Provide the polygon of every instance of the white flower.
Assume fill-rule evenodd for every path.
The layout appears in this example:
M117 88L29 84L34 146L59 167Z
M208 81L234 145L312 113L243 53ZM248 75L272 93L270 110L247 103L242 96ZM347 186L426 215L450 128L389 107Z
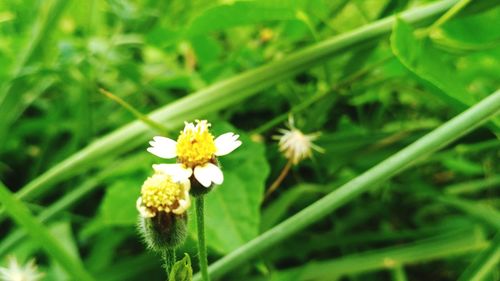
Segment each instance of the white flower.
M293 164L297 164L304 159L312 156L312 150L319 151L317 152L323 153L324 149L314 144L313 141L319 137L320 133L306 134L303 133L294 126L294 119L290 116L288 124L289 129L279 129L278 131L283 134L279 136L274 136L274 138L279 140L279 148L286 158L290 160Z
M168 213L171 212L178 215L184 213L189 207L191 202L189 194L190 186L189 178L179 182L173 180L171 176L163 173L156 173L147 179L144 183L141 189L141 194L136 203L137 209L142 217L147 218L155 217L158 212L164 212Z
M159 157L168 159L173 158L177 158L178 164L166 164L152 165L155 171L171 175L176 182L190 177L194 174L195 179L201 184L206 187L210 187L212 183L219 184L223 183L223 175L221 170L216 163L216 157L226 155L238 148L242 143L238 140L239 136L231 132L223 134L216 138L210 133L209 128L212 125L205 120L196 120L196 124L185 122L185 128L181 131L177 141L165 137L157 136L150 143L149 152Z
M43 277L43 273L37 271L37 267L34 259L30 260L24 267L19 264L16 258L12 257L9 257L9 263L8 267L0 267L0 280L5 281L35 281L39 280Z

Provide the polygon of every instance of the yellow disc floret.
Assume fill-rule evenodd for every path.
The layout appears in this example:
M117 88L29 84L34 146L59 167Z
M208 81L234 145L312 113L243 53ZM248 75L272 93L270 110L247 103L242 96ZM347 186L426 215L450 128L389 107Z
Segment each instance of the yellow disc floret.
M170 176L166 175L167 174L156 173L145 181L142 187L141 192L142 204L153 213L160 211L169 212L178 209L180 200L184 199L184 184L173 182Z
M199 165L202 165L208 162L213 158L216 148L213 135L209 131L210 124L205 120L200 121L196 119L196 126L192 123L186 123L184 130L180 134L177 140L176 153L180 163L192 168Z

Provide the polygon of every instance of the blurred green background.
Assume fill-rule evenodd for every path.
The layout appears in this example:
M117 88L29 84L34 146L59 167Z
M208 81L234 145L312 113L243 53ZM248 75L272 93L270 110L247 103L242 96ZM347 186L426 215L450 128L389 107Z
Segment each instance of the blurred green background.
M76 260L98 280L164 280L158 255L147 252L136 231L137 213L135 205L143 181L151 174L151 165L162 161L146 151L150 137L159 133L142 125L130 111L98 91L104 88L145 114L171 104L157 120L165 119L166 135L175 138L184 120L209 119L216 135L228 131L239 133L244 144L234 153L221 159L226 181L207 197L206 221L209 262L213 262L266 231L419 138L500 88L500 9L495 1L474 1L441 24L434 25L439 16L432 16L416 25L403 23L373 39L355 42L295 71L292 65L272 74L272 82L247 77L238 82L246 88L209 102L201 96L182 104L183 97L257 67L281 61L304 48L367 26L379 19L437 1L400 0L366 1L356 0L188 1L110 0L106 1L8 0L0 1L0 180L19 197ZM488 246L489 240L500 227L500 142L498 138L500 120L496 118L396 177L353 200L334 213L221 278L231 280L456 280L480 252ZM37 240L30 238L2 212L0 216L0 266L7 266L7 256L15 256L23 262L35 257L45 280L71 280L67 272L40 248ZM297 125L304 133L322 132L317 144L326 150L294 166L276 192L263 203L265 190L279 175L286 162L273 138L292 112ZM190 239L178 253L189 252L197 272L194 219L190 220ZM500 280L498 266L483 280ZM110 133L115 137L104 142L98 139ZM134 121L126 130L116 131Z

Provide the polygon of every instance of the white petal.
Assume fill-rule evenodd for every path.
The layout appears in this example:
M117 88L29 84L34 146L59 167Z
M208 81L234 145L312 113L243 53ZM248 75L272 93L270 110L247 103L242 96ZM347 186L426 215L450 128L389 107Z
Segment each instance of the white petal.
M242 143L239 139L238 141L239 136L231 132L222 135L216 138L215 141L216 150L215 155L217 156L221 156L226 155L233 151L241 145Z
M207 163L206 165L200 166L195 167L194 171L194 175L196 179L197 179L199 183L206 187L210 187L210 186L212 182L216 184L222 184L223 180L223 175L221 169L217 166L211 163Z
M173 181L178 182L183 182L189 179L189 178L192 174L192 169L181 164L155 164L152 166L155 171L156 172L160 172L171 176Z
M181 214L185 212L190 206L190 198L188 193L186 194L185 195L185 199L178 200L179 206L175 209L171 211L176 214Z
M150 142L151 147L148 148L147 151L159 157L168 159L175 158L176 156L176 148L177 142L169 138L158 136L157 136L152 139L154 140Z
M142 204L142 199L140 196L136 202L136 207L138 211L143 218L150 218L155 216L156 215L152 212Z
M136 202L136 208L139 210L142 205L142 197L139 197Z

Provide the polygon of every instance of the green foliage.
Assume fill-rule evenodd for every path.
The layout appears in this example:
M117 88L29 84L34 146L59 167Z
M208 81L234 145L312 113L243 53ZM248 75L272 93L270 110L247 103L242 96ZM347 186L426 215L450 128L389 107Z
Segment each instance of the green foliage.
M176 162L153 156L145 151L152 136L161 134L175 139L185 120L204 119L211 121L214 137L229 131L239 134L243 145L229 155L218 158L224 173L224 184L215 187L204 200L206 239L211 280L498 280L498 240L500 196L498 93L500 66L499 1L440 0L436 1L325 1L286 0L186 1L121 0L117 1L0 0L0 178L6 187L0 194L0 267L5 267L10 254L25 262L34 257L46 280L165 280L161 256L147 251L138 234L136 202L145 179L152 174L151 164ZM287 163L274 138L292 113L296 127L306 134L321 132L315 143L325 150L293 166L273 194L264 200L265 191L277 179ZM199 280L196 222L192 197L185 242L176 252L187 254L175 264L171 280Z
M455 74L457 65L451 61L445 61L447 54L439 50L432 46L432 42L425 34L420 36L424 38L418 38L419 34L412 29L409 25L402 21L397 21L391 39L391 46L394 53L401 62L404 65L419 78L424 80L432 88L431 92L448 104L452 105L457 111L462 110L473 104L483 97L475 97L467 92L466 88L461 79L456 79ZM496 131L500 124L500 120L496 119Z
M118 181L111 185L106 190L106 194L100 206L100 215L99 217L100 223L107 225L134 225L137 221L137 211L135 208L135 203L139 195L137 188L141 185L130 185L135 182L132 180L124 180L122 181Z
M199 35L211 32L223 30L233 27L259 23L269 21L273 21L288 20L296 18L291 1L274 0L272 1L238 1L228 4L219 5L208 9L198 16L191 22L186 32L191 36Z
M248 135L241 133L240 138L245 145L233 153L221 158L221 163L224 170L224 183L216 188L206 196L205 200L206 210L206 228L207 242L208 246L221 253L228 253L254 238L258 235L260 222L260 206L264 194L265 182L269 172L269 166L266 160L264 148L262 144L252 142ZM231 127L226 126L217 128L217 131L234 131Z

